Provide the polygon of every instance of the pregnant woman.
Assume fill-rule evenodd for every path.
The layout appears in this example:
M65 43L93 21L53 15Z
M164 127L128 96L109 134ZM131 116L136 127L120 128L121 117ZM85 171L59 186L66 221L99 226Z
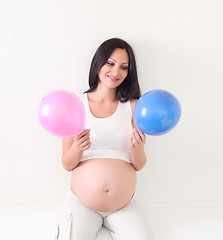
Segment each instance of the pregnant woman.
M59 240L95 240L99 230L103 225L110 233L110 239L119 240L149 240L151 239L146 220L142 210L138 204L134 199L134 195L136 187L136 172L142 169L146 162L146 156L144 150L144 146L146 138L144 134L136 127L133 117L133 111L136 103L140 96L140 88L138 82L135 58L132 49L128 43L123 40L116 38L112 38L101 44L97 50L93 58L90 69L89 80L89 89L83 94L82 99L86 112L86 129L77 136L69 138L63 138L63 149L62 160L63 166L67 171L71 171L71 182L69 191L62 207L57 238Z

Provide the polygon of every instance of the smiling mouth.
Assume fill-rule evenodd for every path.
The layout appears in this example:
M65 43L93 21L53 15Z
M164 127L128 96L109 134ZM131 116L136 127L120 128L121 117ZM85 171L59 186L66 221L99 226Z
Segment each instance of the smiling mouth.
M111 81L116 82L120 79L110 76L108 74L107 76Z

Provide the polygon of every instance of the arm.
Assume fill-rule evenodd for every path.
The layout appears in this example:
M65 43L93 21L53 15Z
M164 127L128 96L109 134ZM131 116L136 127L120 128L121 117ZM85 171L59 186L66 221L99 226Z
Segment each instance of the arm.
M87 129L78 135L74 137L63 138L62 141L63 148L62 155L62 162L64 169L68 170L66 171L71 171L78 166L79 163L83 154L83 152L89 148L91 144L90 141L90 133L89 135L90 129Z
M146 141L146 137L145 134L138 129L134 121L134 118L132 118L132 125L134 130L133 131L130 141L131 152L132 164L136 171L140 171L144 166L146 162L146 156L144 150L144 145ZM132 99L131 102L132 113L134 110L134 108L137 101L136 99Z

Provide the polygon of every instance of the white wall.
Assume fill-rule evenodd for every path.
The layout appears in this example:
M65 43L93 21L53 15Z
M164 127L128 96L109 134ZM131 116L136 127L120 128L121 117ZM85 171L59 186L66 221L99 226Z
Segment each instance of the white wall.
M182 119L174 130L163 136L147 138L146 149L148 160L146 167L138 174L138 186L137 193L138 199L148 204L222 205L223 201L223 157L222 148L223 144L222 109L223 72L222 68L223 50L222 46L223 38L222 28L223 18L222 12L223 4L222 0L195 0L191 1L175 0L140 0L136 1L124 0L105 1L101 0L50 0L0 0L0 78L1 82L0 107L0 204L61 204L69 184L70 174L63 170L60 159L61 151L61 139L44 131L37 120L37 106L43 95L54 89L67 89L79 94L87 88L88 69L93 55L97 47L105 40L111 37L122 37L131 44L136 54L139 77L143 93L155 88L160 88L170 91L180 100L182 107Z

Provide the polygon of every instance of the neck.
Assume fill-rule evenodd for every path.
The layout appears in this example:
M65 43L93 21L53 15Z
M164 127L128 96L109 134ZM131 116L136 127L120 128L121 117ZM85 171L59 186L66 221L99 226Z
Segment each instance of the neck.
M95 101L117 101L116 88L113 89L104 87L99 84L95 91L91 93L91 94Z

